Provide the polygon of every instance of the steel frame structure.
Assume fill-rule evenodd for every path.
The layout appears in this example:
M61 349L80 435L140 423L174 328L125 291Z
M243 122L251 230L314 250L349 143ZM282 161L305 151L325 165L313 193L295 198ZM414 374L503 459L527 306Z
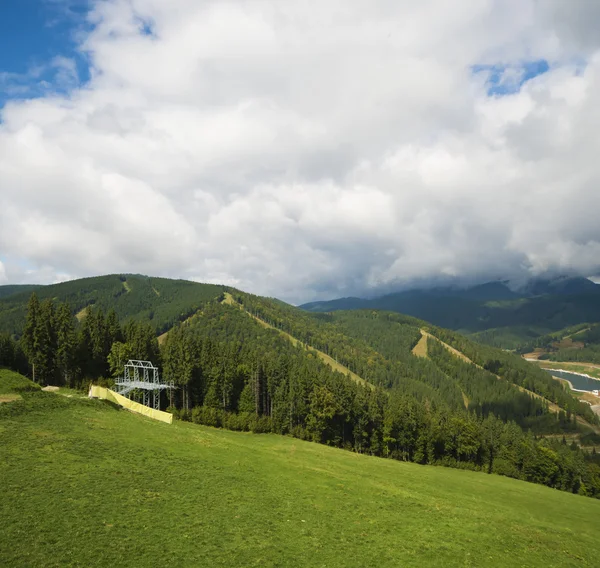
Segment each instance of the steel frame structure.
M149 407L160 411L160 394L162 390L175 388L173 382L165 383L160 382L158 369L150 361L130 360L124 366L124 376L116 379L115 384L115 388L116 392L130 399L135 398L142 399L137 401Z

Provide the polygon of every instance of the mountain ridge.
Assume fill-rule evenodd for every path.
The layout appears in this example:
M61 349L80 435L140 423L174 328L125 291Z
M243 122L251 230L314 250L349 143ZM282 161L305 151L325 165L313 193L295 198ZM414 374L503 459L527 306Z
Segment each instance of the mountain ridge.
M377 298L365 299L352 297L306 303L298 307L311 312L329 312L341 310L368 309L388 310L410 315L465 334L476 336L478 341L505 348L514 348L535 338L584 321L600 321L600 287L586 278L560 278L544 281L540 280L534 281L519 291L510 289L505 282L496 281L464 289L448 288L418 289L389 294Z

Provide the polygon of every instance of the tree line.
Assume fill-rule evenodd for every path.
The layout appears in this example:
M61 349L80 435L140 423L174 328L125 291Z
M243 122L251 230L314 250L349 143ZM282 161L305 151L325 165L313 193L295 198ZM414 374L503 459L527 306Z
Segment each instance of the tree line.
M179 385L172 410L179 418L201 424L238 430L284 434L362 453L425 464L435 464L500 474L590 496L600 496L600 467L594 455L588 455L575 444L567 445L564 439L535 435L510 419L503 420L492 411L482 412L480 400L472 409L446 403L442 398L416 395L399 384L391 389L364 387L320 362L311 351L302 346L295 346L275 331L261 327L239 309L214 304L205 307L202 318L171 331L162 351L164 375ZM574 425L571 418L549 413L537 402L519 392L521 404L530 406L534 416L543 414L550 431L566 431Z
M79 322L67 305L47 299L40 302L35 292L30 298L23 336L18 342L4 336L0 341L0 366L11 358L13 366L25 364L37 383L82 386L91 381L110 380L129 358L148 359L160 366L164 380L175 382L176 388L166 403L178 418L212 426L257 432L274 432L372 455L426 464L442 465L500 474L590 496L600 496L600 466L596 457L550 434L573 429L573 416L550 414L543 405L496 378L492 370L484 371L450 356L436 341L429 345L430 359L422 360L409 354L417 338L412 320L392 319L390 325L366 314L357 315L359 322L322 316L315 325L303 315L288 325L302 332L301 337L328 349L329 354L351 356L357 369L369 371L381 382L370 387L358 384L323 363L305 344L294 345L275 330L264 328L240 309L213 301L203 305L202 316L173 327L160 347L152 324L130 321L121 324L115 312L89 307ZM277 322L284 324L275 302L266 304ZM293 320L295 313L284 305L279 309ZM389 330L398 336L397 344L389 340Z
M80 387L101 379L107 379L121 371L128 358L141 358L159 362L160 356L155 329L150 323L130 320L122 326L114 310L104 314L102 309L89 306L82 315L80 323L74 316L69 305L65 302L55 303L51 298L40 301L35 291L29 299L23 333L19 341L7 334L0 334L0 366L8 367L28 375L38 384L74 387Z

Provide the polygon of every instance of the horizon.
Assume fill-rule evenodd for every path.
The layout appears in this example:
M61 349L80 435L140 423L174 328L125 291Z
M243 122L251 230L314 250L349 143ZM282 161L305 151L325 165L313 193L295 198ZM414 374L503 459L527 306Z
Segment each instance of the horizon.
M600 232L594 215L600 204L596 101L600 93L600 6L583 0L571 2L446 2L435 0L414 7L382 1L372 5L333 1L314 7L301 2L206 2L141 0L27 0L0 5L0 199L0 284L45 284L109 273L138 273L227 285L300 304L325 298L381 296L392 291L457 283L471 285L507 279L514 283L564 274L595 278L600 272Z
M411 287L394 290L371 296L351 296L324 298L320 298L306 302L297 303L291 302L275 295L270 297L287 303L296 307L300 307L304 305L324 303L339 300L357 299L365 301L376 300L388 296L412 292L431 292L468 291L491 284L501 284L513 292L519 292L524 290L528 284L539 282L549 283L564 279L571 279L582 278L591 282L596 285L600 284L591 277L583 277L564 275L559 275L552 278L533 278L526 282L520 282L518 286L513 286L509 280L494 280L476 283L456 282L448 282L444 285L435 285L419 287ZM129 276L145 278L165 278L171 280L178 280L202 284L210 284L232 288L236 288L220 282L203 282L195 280L188 280L184 278L155 276L150 274L128 273L113 273L85 276L42 284L37 284L29 282L0 284L0 288L7 286L37 286L42 287L56 285L86 279L110 276ZM249 291L237 288L244 293Z

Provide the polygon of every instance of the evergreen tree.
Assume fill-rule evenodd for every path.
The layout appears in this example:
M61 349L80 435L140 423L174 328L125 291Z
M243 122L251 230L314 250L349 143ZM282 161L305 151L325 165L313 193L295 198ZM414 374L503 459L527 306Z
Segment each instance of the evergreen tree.
M62 303L57 307L55 320L56 326L56 366L58 375L63 384L68 386L72 386L76 371L76 354L77 340L74 323L74 318L67 303Z
M107 339L110 351L110 349L114 343L119 342L124 342L124 338L122 330L119 321L118 317L114 309L110 309L107 315L105 325L106 327Z
M40 317L40 304L37 296L34 291L30 297L27 308L27 312L25 324L21 340L24 351L29 360L32 367L32 377L34 382L38 382L38 378L36 375L36 358L39 347L39 336L38 329Z
M37 370L37 375L41 384L55 384L57 377L56 357L57 347L57 341L55 323L55 313L53 301L48 299L40 303L39 317L37 321L36 331L37 339L36 343L37 348L34 354L33 362Z

